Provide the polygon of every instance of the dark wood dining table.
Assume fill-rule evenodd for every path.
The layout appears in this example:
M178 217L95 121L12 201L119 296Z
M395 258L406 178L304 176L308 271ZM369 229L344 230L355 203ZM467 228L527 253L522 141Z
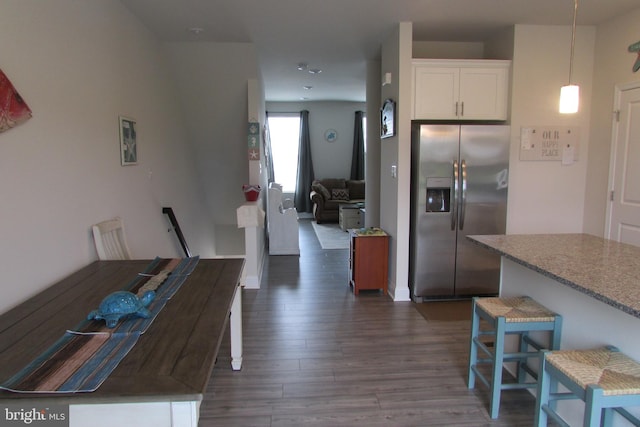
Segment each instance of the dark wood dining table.
M45 399L53 403L69 404L71 426L123 425L123 419L135 426L158 425L158 415L163 419L160 425L175 426L197 426L200 402L211 375L226 328L230 326L232 369L240 370L242 362L242 326L240 277L244 259L200 259L197 265L174 296L170 299L135 345L96 391L84 393L19 393L0 390L0 401L6 404ZM86 318L88 313L97 307L105 296L122 288L148 265L152 260L128 260L124 261L96 261L54 284L0 316L0 381L6 380L55 343L67 330ZM97 420L96 413L104 414Z

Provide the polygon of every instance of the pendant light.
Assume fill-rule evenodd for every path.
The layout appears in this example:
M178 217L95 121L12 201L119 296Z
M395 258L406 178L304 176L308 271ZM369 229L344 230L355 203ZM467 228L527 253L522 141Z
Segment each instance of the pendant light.
M569 84L561 88L559 107L559 112L565 114L577 113L579 106L579 86L572 83L572 75L574 55L574 51L576 32L576 21L578 5L578 0L574 0L574 9L572 31L569 76Z

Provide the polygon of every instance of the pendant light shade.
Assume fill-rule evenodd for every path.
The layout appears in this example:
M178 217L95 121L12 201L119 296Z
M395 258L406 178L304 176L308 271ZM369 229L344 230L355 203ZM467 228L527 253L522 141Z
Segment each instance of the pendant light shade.
M578 5L578 0L574 0L574 8L572 29L572 33L570 57L569 80L569 84L561 88L559 107L559 112L563 114L568 114L577 113L579 109L579 86L572 83L572 76L576 30L576 21Z
M559 112L564 114L568 114L577 113L579 108L579 86L571 84L571 85L562 86L560 94Z

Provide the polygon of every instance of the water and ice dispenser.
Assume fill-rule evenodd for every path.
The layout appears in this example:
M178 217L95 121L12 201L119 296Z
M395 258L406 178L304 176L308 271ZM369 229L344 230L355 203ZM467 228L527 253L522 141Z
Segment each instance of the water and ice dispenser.
M451 177L428 177L426 184L426 212L450 212L450 203L452 179Z

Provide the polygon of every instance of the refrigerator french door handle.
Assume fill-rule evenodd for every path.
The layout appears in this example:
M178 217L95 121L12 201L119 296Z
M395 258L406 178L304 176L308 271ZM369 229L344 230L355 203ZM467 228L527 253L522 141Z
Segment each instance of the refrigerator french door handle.
M460 230L464 230L464 224L466 208L467 188L467 174L466 161L463 159L461 162L461 192L460 213L459 226Z
M458 169L458 161L454 160L452 165L452 169L453 193L450 201L451 209L451 231L455 230L457 217L457 209L458 201L457 201L459 186Z

